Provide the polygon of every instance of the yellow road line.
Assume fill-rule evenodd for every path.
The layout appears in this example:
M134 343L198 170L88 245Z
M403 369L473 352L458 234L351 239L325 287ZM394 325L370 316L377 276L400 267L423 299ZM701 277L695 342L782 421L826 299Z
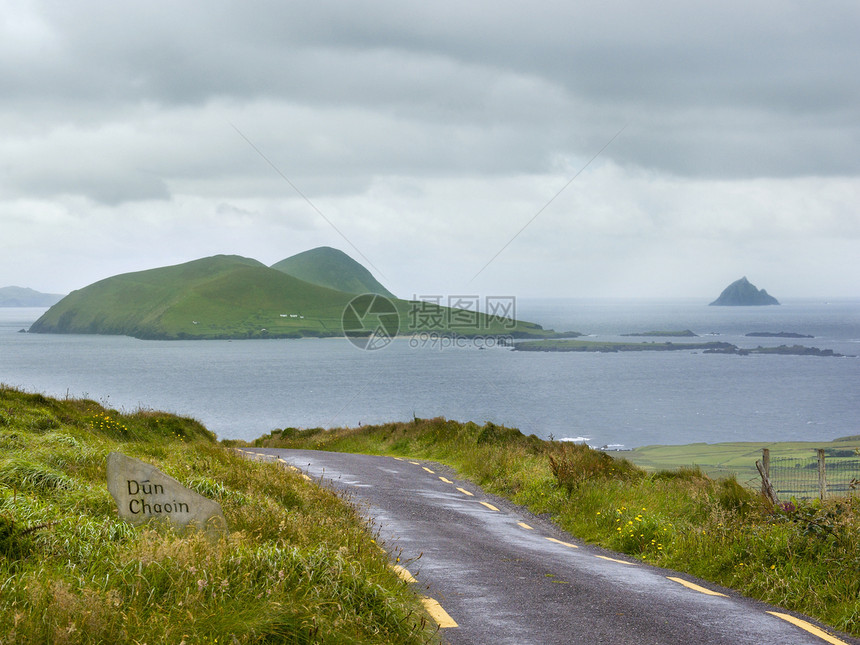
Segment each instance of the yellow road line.
M684 586L692 590L708 595L724 597L728 595L711 590L688 581L677 577L668 576L667 578Z
M835 637L808 622L795 617L791 615L772 611L768 611L767 613L787 621L833 645L847 645L846 642Z
M534 530L533 527L532 527L527 524L523 522L518 522L518 525L523 528L529 530Z
M415 465L420 465L419 462L411 461L408 463Z
M441 628L453 628L458 627L458 625L436 600L428 597L422 597L421 600L425 609L431 617L437 624Z
M434 471L426 467L422 467L425 471L431 474L435 474Z
M626 565L637 566L636 563L633 563L616 559L610 557L599 555L594 556L596 557L605 560Z
M462 488L458 487L457 486L457 490L466 495L470 496L474 496L475 495L471 492Z
M453 484L453 482L444 477L440 476L439 479L445 483L449 484Z
M390 565L393 571L403 580L408 583L416 583L417 581L407 569L399 565Z
M480 504L493 511L499 511L499 509L491 504L487 503L488 502L481 501Z
M578 546L570 543L564 542L554 538L548 537L545 538L545 539L552 542L571 548L579 548Z

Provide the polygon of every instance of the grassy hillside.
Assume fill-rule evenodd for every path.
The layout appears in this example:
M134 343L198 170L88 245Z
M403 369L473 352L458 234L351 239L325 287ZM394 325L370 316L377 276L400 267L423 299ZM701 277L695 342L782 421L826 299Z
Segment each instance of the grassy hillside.
M252 462L215 442L215 437L194 420L146 410L124 415L87 400L57 400L0 386L0 642L7 643L381 643L427 643L434 639L418 597L391 570L363 520L338 497L277 464ZM180 535L160 526L134 527L117 519L116 507L106 487L106 456L114 450L149 462L187 486L221 503L231 534L216 543L196 534Z
M818 503L792 502L774 507L732 478L712 479L695 467L647 472L628 462L578 444L547 441L490 423L482 426L438 419L331 430L277 430L254 442L259 446L310 448L433 459L449 465L488 490L529 507L535 514L549 513L560 526L578 537L655 564L686 572L738 590L747 595L807 614L858 637L860 630L860 497Z
M310 283L264 265L255 260L236 256L213 256L178 265L114 276L73 292L46 312L29 330L35 333L82 333L126 335L146 339L286 338L341 336L343 310L355 295ZM400 334L408 334L413 331L472 334L511 334L517 336L546 335L537 324L478 316L474 323L462 328L451 325L453 310L432 305L416 305L395 298L394 303L400 318Z
M391 298L396 297L372 276L369 270L341 251L330 247L318 247L287 258L275 264L271 268L278 270L310 283L353 294L376 293Z

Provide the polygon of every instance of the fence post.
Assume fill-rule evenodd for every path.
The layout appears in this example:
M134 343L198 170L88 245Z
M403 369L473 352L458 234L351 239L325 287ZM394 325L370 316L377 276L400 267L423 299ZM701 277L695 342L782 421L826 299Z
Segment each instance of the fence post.
M756 466L762 478L762 494L772 505L776 505L778 502L778 497L770 481L769 474L769 450L764 447L761 461L756 461Z
M824 449L817 449L818 459L818 475L819 497L822 501L825 500L827 493L826 472L825 459L825 453Z

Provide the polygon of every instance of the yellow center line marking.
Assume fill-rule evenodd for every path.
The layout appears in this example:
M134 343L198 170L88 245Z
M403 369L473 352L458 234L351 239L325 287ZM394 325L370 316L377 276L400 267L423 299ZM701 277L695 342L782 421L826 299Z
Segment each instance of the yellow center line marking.
M457 486L457 490L466 495L470 496L474 496L475 495L471 492L462 488L458 487Z
M724 597L728 597L725 594L711 590L688 581L677 577L668 576L667 578L684 586L692 590L708 595Z
M444 477L440 476L439 479L445 483L449 484L453 484L453 482Z
M518 522L517 524L521 527L528 530L534 530L533 527L532 527L527 524L523 522Z
M554 538L548 537L546 537L547 540L567 547L572 548L579 548L578 546L570 543L564 542Z
M605 556L597 555L594 557L609 561L626 565L633 566L637 566L636 563L633 563L612 558Z
M393 457L393 459L400 461L403 461L403 459L399 457L395 457L397 456Z
M437 624L441 628L453 628L458 627L458 625L436 600L428 597L422 597L421 601L425 609L431 617Z
M422 467L425 471L431 474L435 474L434 471L426 467Z
M403 580L408 583L416 583L417 581L407 569L399 565L390 565L393 571Z
M767 613L787 621L833 645L848 645L845 641L838 639L808 622L795 617L791 615L772 611L768 611Z
M411 461L408 463L415 465L420 465L419 462Z
M492 511L496 511L499 512L499 509L491 504L483 501L479 503Z

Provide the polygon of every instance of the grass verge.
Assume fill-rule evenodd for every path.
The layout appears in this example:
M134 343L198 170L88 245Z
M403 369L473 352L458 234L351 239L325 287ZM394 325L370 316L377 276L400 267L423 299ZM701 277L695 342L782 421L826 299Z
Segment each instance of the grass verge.
M320 449L432 459L450 465L492 493L502 495L538 514L549 514L562 528L585 540L661 566L683 571L737 590L745 594L808 615L847 633L860 636L860 500L855 498L809 503L793 501L773 507L732 477L713 479L696 467L647 472L631 463L581 445L547 441L521 434L518 430L488 423L482 426L439 418L350 429L277 430L253 442L258 446Z
M0 643L432 643L436 639L417 596L391 571L368 526L344 500L277 465L249 461L217 443L214 436L194 420L145 410L125 415L88 400L57 400L0 386ZM163 527L133 527L117 519L115 507L106 487L106 456L112 450L150 462L185 485L220 502L232 533L217 542L196 534L177 534Z

